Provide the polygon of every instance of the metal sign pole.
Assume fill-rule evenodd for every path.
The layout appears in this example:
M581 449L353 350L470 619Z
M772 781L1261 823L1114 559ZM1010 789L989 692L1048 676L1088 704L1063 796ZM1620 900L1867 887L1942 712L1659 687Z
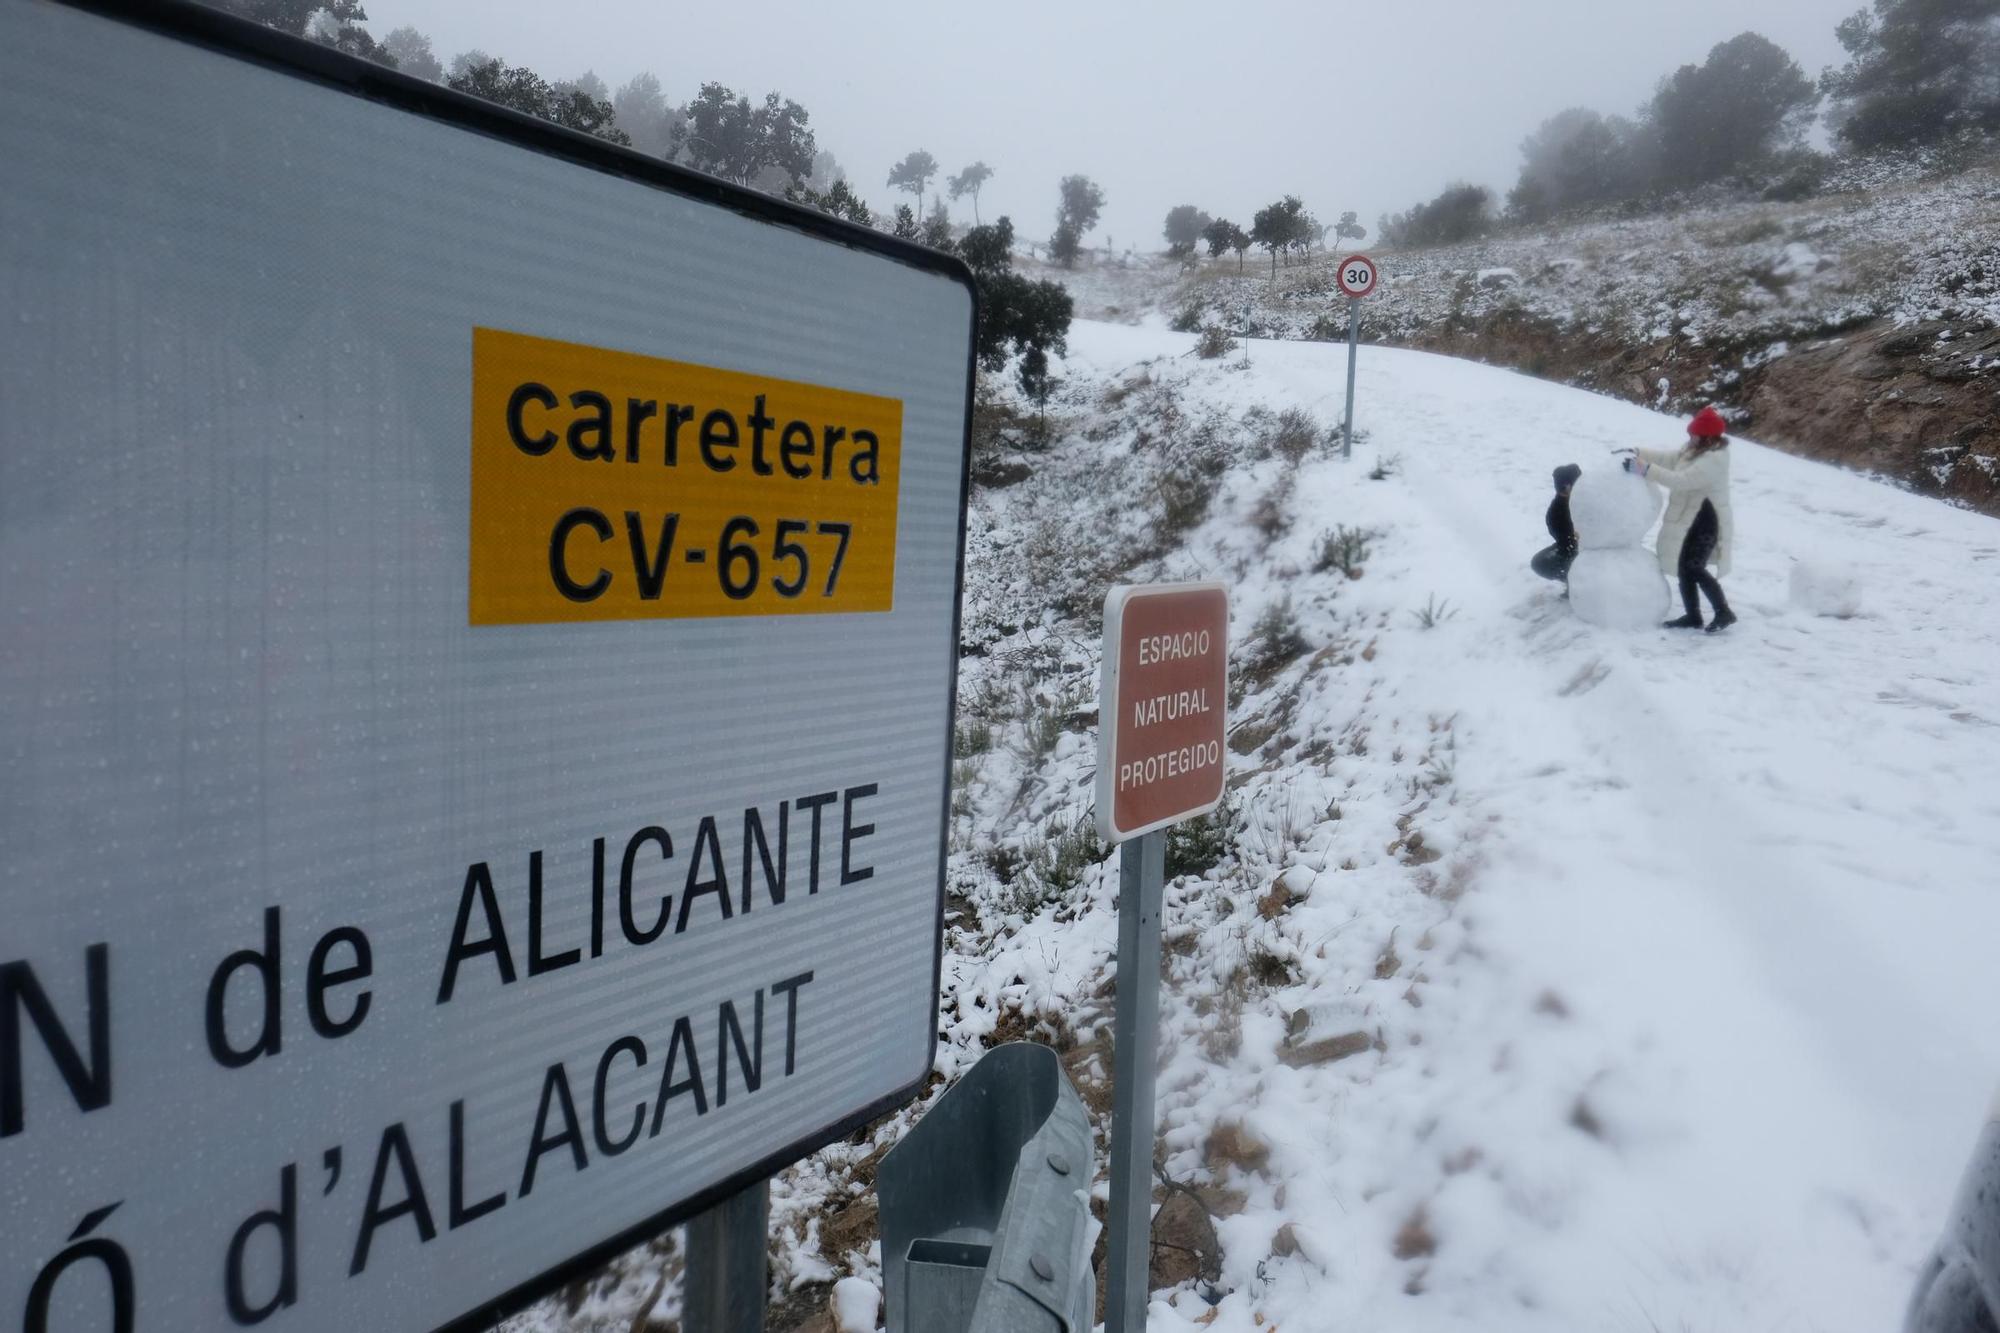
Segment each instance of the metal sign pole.
M1105 1333L1144 1333L1148 1300L1154 1118L1154 1087L1158 1021L1162 899L1166 832L1158 829L1122 844L1114 1058L1114 1095Z
M1344 425L1343 458L1351 458L1353 431L1355 387L1355 369L1359 324L1359 304L1357 300L1350 299L1350 324L1348 344L1348 361L1346 395L1346 411Z
M770 1184L766 1180L725 1199L689 1221L686 1228L686 1264L683 1285L684 1326L691 1333L763 1333L767 1290L767 1244Z

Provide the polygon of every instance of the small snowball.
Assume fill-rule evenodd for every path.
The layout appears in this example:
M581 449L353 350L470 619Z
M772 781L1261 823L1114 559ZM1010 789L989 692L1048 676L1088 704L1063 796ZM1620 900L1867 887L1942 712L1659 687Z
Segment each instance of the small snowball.
M1654 488L1635 475L1625 472L1612 460L1585 472L1572 488L1569 505L1581 549L1611 549L1638 546L1659 512L1661 500Z
M1667 587L1653 553L1637 547L1613 550L1583 549L1576 558L1569 572L1570 602L1578 617L1591 624L1610 629L1635 630L1656 627L1670 610Z
M833 1285L832 1304L837 1333L876 1333L880 1293L873 1283L865 1279L854 1277L841 1278Z
M1859 615L1862 606L1861 585L1857 574L1850 568L1839 568L1797 560L1791 570L1789 582L1789 601L1794 608L1812 615L1845 619Z

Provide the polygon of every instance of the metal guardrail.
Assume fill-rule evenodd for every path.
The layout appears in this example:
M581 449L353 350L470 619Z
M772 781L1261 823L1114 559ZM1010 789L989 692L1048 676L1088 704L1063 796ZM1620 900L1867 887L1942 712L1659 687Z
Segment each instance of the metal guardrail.
M1091 1218L1087 1202L1095 1168L1088 1115L1053 1050L1027 1042L995 1047L955 1084L883 1161L877 1178L888 1333L1088 1333L1095 1321L1095 1283L1090 1264Z

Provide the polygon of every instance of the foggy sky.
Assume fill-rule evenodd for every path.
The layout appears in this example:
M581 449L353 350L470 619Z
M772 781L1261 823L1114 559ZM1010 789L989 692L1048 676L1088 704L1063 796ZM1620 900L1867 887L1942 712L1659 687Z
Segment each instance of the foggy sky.
M1629 115L1663 75L1748 27L1779 43L1813 76L1841 57L1833 26L1862 0L1417 0L1371 5L1262 0L1214 4L1020 0L999 6L883 0L774 0L696 5L643 0L366 0L374 35L408 23L429 34L441 61L473 46L556 79L593 71L614 89L638 71L655 72L676 105L713 79L756 97L773 87L807 107L816 135L871 206L892 208L910 197L885 187L890 165L916 147L932 152L946 175L979 158L996 170L980 201L985 220L1010 213L1021 235L1044 240L1052 230L1057 179L1081 171L1103 186L1108 206L1088 245L1159 250L1165 211L1188 202L1247 227L1256 208L1292 191L1324 222L1352 208L1373 234L1379 213L1402 209L1460 178L1506 190L1516 175L1519 141L1545 117L1572 104Z

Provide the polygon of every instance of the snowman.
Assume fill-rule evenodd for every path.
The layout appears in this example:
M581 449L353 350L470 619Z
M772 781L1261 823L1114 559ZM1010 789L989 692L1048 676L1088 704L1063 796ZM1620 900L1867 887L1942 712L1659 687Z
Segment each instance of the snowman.
M1669 595L1655 555L1640 544L1660 512L1660 497L1653 487L1640 477L1613 467L1586 473L1573 484L1569 503L1579 548L1569 570L1570 603L1578 616L1590 624L1613 629L1635 630L1656 627L1669 609Z

